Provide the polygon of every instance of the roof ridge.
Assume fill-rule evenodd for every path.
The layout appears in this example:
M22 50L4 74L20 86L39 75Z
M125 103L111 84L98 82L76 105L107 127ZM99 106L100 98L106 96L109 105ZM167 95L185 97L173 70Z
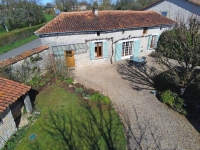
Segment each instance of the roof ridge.
M174 21L171 20L159 14L152 10L141 11L125 10L100 10L97 16L92 13L94 12L90 11L84 11L68 12L64 12L62 13L44 26L36 31L34 33L38 34L61 33L71 32L88 31L103 31L117 29L124 29L140 27L148 26L152 26L169 25L174 24Z

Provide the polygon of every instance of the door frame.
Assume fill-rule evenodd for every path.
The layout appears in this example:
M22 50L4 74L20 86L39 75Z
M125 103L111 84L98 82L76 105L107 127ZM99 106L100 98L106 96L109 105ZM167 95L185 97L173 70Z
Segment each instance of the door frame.
M71 68L75 67L75 61L74 54L74 50L66 50L65 52L64 50L65 62L67 68ZM68 55L67 52L71 52L71 54L69 53ZM71 66L70 64L71 62Z

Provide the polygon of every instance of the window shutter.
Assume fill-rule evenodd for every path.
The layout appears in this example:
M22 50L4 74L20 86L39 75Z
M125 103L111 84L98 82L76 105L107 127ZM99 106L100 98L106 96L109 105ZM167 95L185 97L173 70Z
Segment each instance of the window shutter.
M90 42L89 46L90 52L90 60L94 60L94 56L95 48L95 43L94 42Z
M103 43L103 57L106 58L108 57L108 43L109 42L105 41Z
M157 46L157 45L160 35L157 35L156 37L156 41L154 47L155 49Z
M122 42L117 42L116 45L115 57L115 61L120 61L122 56Z
M152 39L152 35L151 34L148 40L147 50L151 49L150 48L151 43Z
M138 57L140 52L140 40L136 40L135 42L134 40L134 56L132 57Z

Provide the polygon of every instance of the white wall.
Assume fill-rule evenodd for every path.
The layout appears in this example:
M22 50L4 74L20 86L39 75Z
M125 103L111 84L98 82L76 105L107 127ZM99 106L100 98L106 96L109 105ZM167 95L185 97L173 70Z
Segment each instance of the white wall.
M1 115L2 121L3 119L3 124L0 125L0 147L1 149L4 145L6 140L7 141L11 136L12 135L17 131L17 130L15 122L10 109L9 106Z
M156 11L156 12L161 14L162 11L166 11L168 12L168 16L167 17L173 20L178 22L181 21L187 22L188 17L191 17L191 15L200 16L200 6L192 3L185 0L164 0L166 1L159 2L143 10L152 10Z
M95 34L89 34L73 35L61 36L47 37L41 38L41 41L43 45L48 45L50 48L50 50L52 46L62 45L73 44L82 43L86 43L87 40L91 40L95 41L99 39L100 40L113 37L113 42L123 39L127 39L129 37L136 37L140 39L141 40L140 51L143 50L140 53L141 56L149 54L150 52L147 48L148 41L148 37L138 37L140 36L149 36L153 34L160 34L167 28L163 28L162 30L158 27L154 29L148 29L148 30L147 34L144 35L143 33L143 29L137 30L128 31L124 31L124 33L121 32L123 31L108 33L101 33L99 37ZM79 66L84 66L91 65L91 61L92 61L92 64L109 63L112 53L112 48L111 50L112 44L111 40L108 40L108 58L104 59L90 60L90 53L88 48L87 53L75 55L75 61L76 67ZM112 59L114 63L115 54L114 54L112 58ZM113 47L114 53L115 51L115 43L114 43ZM87 43L87 44L89 48L89 43L92 41L88 42ZM135 38L130 38L130 40L133 40Z

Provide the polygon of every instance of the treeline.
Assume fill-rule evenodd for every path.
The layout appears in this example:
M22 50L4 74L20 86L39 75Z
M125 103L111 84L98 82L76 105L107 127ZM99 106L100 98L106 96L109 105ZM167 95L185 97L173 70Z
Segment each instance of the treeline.
M8 31L13 29L26 27L40 24L46 21L43 12L43 7L37 4L36 0L0 0L0 25L2 25L5 29L8 33Z
M88 1L84 0L80 1L76 0L54 0L54 4L51 5L56 5L59 10L66 12L75 10L71 8L75 8L78 5L86 5L88 10L94 7L99 9L100 10L139 10L144 7L150 4L156 0L115 0L117 1L109 0L86 0ZM49 6L49 3L48 4Z

